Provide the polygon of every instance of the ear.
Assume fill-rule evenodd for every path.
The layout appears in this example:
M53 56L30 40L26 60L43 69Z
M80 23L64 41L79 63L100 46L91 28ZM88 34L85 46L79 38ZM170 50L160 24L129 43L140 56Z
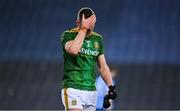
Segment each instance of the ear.
M81 24L79 20L76 20L76 25L78 26L82 25Z

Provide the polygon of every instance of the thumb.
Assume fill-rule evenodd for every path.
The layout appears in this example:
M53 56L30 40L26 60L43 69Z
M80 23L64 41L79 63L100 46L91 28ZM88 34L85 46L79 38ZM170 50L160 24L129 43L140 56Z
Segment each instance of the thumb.
M85 15L83 13L82 18L82 20L85 20Z

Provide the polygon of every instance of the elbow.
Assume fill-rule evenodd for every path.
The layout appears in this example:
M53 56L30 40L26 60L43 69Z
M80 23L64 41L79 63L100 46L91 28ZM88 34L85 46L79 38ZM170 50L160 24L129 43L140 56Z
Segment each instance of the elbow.
M101 73L105 72L110 71L108 66L106 65L103 66L99 68L99 69Z
M75 49L70 47L67 52L68 52L72 55L77 56L79 53L79 51Z
M76 56L80 53L77 52L70 52L71 55Z
M67 52L72 55L77 56L79 52L76 47L73 47L72 45L73 41L70 41L65 44L65 48L66 52Z
M99 70L102 75L104 71L104 68L100 67Z

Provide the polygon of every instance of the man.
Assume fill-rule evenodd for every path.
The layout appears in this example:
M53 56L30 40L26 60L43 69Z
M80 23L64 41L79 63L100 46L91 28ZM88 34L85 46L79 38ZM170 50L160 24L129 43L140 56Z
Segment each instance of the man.
M109 88L109 92L112 96L116 97L116 93L114 91L114 87L111 76L110 71L106 63L103 50L103 43L101 35L98 34L94 32L93 31L96 22L96 18L95 14L92 9L86 7L79 10L77 20L76 22L78 27L65 31L62 35L61 42L63 47L64 65L64 72L63 83L62 81L63 88L61 92L62 100L66 110L71 111L78 111L87 110L92 111L96 110L96 103L97 97L96 92L95 81L96 77L95 70L96 63L98 63L99 69L102 77Z

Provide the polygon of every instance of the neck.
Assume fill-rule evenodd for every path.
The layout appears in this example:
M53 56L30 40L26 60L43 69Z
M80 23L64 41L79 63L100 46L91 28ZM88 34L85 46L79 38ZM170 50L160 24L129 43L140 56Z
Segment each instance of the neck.
M89 29L90 30L88 30L86 35L88 35L92 34L93 31Z

